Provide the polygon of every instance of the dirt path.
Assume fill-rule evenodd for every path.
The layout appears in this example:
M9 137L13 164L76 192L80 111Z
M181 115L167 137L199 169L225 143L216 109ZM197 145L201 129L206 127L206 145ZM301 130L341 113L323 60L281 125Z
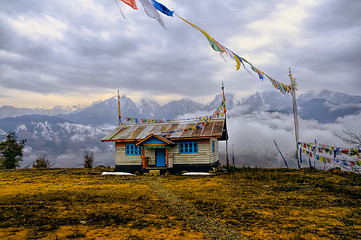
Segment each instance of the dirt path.
M174 213L177 216L183 219L190 224L191 227L198 231L202 232L207 239L247 239L238 233L225 224L216 219L206 216L202 212L198 210L191 204L186 202L181 199L174 193L161 184L157 178L148 178L147 183L158 196L164 199L168 202L170 208Z

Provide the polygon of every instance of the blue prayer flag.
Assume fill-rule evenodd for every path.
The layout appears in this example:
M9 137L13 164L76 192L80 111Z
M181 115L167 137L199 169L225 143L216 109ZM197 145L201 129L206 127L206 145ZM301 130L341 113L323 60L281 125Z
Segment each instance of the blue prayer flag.
M160 3L154 0L151 0L151 1L156 9L164 14L168 16L172 16L173 18L173 11L169 10L167 7Z

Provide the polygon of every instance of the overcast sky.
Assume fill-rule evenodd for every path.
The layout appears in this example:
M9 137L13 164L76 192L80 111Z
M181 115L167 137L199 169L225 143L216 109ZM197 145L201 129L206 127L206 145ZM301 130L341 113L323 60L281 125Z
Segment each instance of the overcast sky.
M185 97L206 102L220 92L221 80L225 83L226 91L240 98L248 96L258 91L275 90L267 78L263 82L243 69L236 71L235 62L225 56L225 60L209 46L207 39L198 31L178 18L162 15L167 30L160 26L158 22L146 15L141 4L137 1L139 10L134 10L121 2L118 3L127 19L123 18L114 0L16 0L1 0L0 5L0 105L11 105L21 107L52 107L56 105L88 105L97 100L103 100L115 95L117 90L134 99L146 96L162 103ZM247 60L276 80L289 84L288 71L290 67L299 85L298 94L312 90L328 89L361 96L361 0L256 0L252 1L236 0L179 1L169 0L159 0L176 13L204 30L219 42Z

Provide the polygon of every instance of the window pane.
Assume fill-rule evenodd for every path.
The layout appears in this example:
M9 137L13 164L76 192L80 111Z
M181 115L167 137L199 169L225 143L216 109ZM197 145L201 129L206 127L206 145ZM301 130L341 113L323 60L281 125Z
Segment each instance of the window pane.
M180 143L179 144L179 153L183 154L190 153L198 153L198 142L182 142Z
M141 150L140 146L136 146L135 144L126 144L125 150L125 154L128 155L139 155L141 154Z

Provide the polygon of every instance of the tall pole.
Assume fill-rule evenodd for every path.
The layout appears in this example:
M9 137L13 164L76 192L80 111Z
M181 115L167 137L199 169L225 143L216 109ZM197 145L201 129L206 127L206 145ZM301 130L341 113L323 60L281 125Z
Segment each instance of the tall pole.
M235 166L235 162L234 153L233 143L232 145L232 165Z
M221 87L223 95L223 100L221 101L223 101L225 116L225 125L226 125L227 115L226 107L225 102L224 86L223 80L222 82L222 87ZM229 170L229 165L228 150L228 134L227 132L226 141L226 156L227 170ZM224 127L228 128L227 127L227 126Z
M298 153L299 148L298 143L299 139L298 124L298 115L297 110L296 95L296 91L295 93L296 88L295 84L295 80L292 76L291 70L289 67L289 75L291 83L291 90L293 106L294 122L295 135L296 147L296 155L298 167L300 170L300 165Z
M121 112L120 101L119 88L118 91L118 113L119 125L123 124L122 123L121 116Z

